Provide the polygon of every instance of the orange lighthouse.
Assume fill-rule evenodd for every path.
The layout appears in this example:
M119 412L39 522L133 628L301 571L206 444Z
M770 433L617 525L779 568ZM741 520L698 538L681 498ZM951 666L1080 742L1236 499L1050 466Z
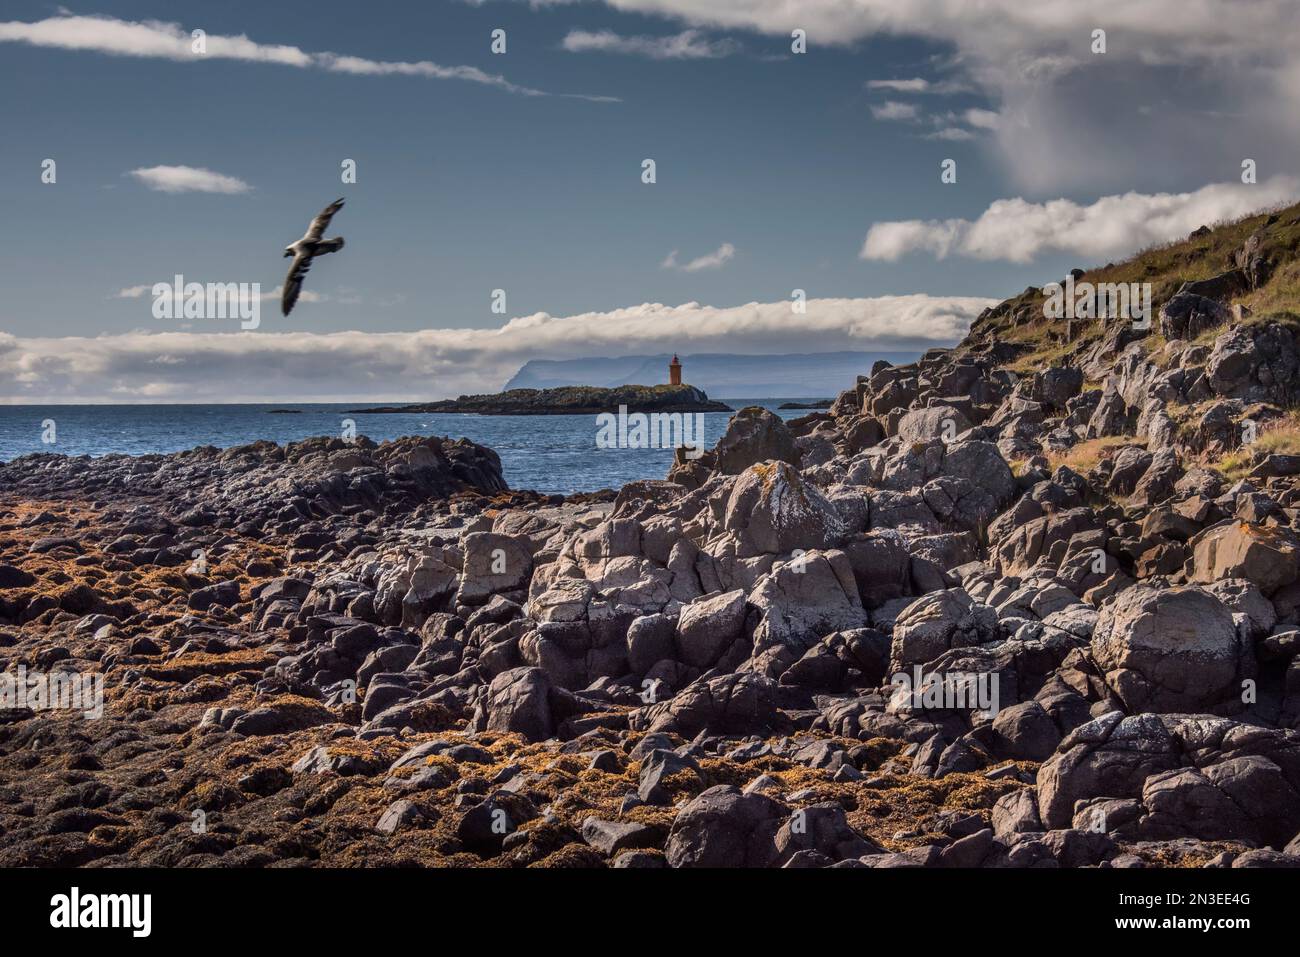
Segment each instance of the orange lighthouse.
M674 386L681 385L682 381L681 376L682 367L677 355L674 354L669 366L670 380L670 384Z

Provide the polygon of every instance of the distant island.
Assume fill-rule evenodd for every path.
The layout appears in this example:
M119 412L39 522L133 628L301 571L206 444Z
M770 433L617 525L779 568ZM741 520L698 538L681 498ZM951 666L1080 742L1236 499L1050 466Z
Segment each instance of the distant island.
M805 402L790 402L782 403L778 408L782 410L816 410L829 409L832 405L834 400L828 399Z
M705 392L691 385L626 385L610 388L571 386L542 389L519 388L493 394L462 396L456 399L406 405L349 409L350 414L429 413L466 413L484 415L534 415L597 414L616 411L623 406L630 412L665 412L688 413L734 411L727 404L709 399Z

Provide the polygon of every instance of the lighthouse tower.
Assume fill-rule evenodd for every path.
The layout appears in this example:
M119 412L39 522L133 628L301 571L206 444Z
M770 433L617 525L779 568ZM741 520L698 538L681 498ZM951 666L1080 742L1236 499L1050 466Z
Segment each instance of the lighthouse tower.
M682 375L682 367L677 355L674 354L669 366L670 384L674 386L679 386L682 382L681 373Z

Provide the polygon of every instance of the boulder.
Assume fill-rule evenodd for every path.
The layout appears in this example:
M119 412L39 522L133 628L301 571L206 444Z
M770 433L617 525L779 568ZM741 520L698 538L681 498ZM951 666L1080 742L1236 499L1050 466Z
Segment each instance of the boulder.
M1127 717L1113 711L1076 728L1037 773L1037 798L1042 821L1049 828L1069 828L1077 812L1081 821L1097 817L1092 811L1109 801L1102 814L1108 830L1115 824L1133 836L1162 840L1186 836L1283 845L1300 825L1300 802L1294 796L1300 786L1300 735L1208 716L1143 714Z
M782 461L749 467L736 481L726 503L722 524L724 530L735 534L739 541L740 558L760 553L783 554L798 549L813 549L831 547L843 538L847 529L836 508L815 486L804 480L797 470Z
M1265 401L1283 405L1291 404L1297 394L1297 376L1300 371L1300 360L1294 336L1288 328L1277 322L1267 322L1262 324L1234 326L1217 338L1205 366L1206 382L1213 394L1250 401Z
M287 733L326 724L336 720L334 715L318 702L298 697L287 697L275 703L253 709L235 718L229 729L233 732L253 736L258 736Z
M1057 411L1064 411L1070 399L1078 395L1082 388L1084 381L1083 371L1078 367L1067 366L1050 368L1034 374L1030 384L1030 395L1036 401Z
M662 613L637 617L630 623L627 634L627 655L628 665L634 674L643 675L659 662L674 657L676 628L672 619Z
M1055 567L1064 556L1071 538L1082 532L1098 530L1099 524L1091 509L1081 507L1052 512L1026 522L1015 529L995 546L1000 573L1005 576L1023 576L1045 558Z
M942 476L967 480L988 494L1000 508L1006 506L1017 493L1017 484L1011 469L994 443L977 440L966 440L947 445L940 469Z
M697 599L683 607L677 626L677 643L678 659L689 665L703 669L712 665L741 635L745 619L746 599L744 590L738 589L727 593Z
M959 410L949 405L937 405L931 407L915 409L904 414L898 423L897 435L905 443L925 442L937 439L950 441L971 428L970 420Z
M639 773L637 797L646 804L667 805L672 803L673 791L681 785L683 776L690 782L698 781L699 767L694 759L668 750L654 749L642 759Z
M523 592L527 590L534 568L527 538L489 532L474 532L463 537L464 559L462 576L456 598L458 605L482 605L494 595L505 592Z
M0 589L18 588L34 584L37 580L35 576L16 566L0 562Z
M889 669L895 673L908 671L915 665L926 665L950 649L993 641L997 636L997 613L993 608L976 602L962 588L952 588L925 595L908 605L895 620Z
M1300 564L1300 542L1291 531L1281 528L1273 528L1242 522L1231 522L1208 528L1190 542L1193 551L1191 581L1203 583L1236 578L1252 581L1266 596L1296 581Z
M1167 712L1207 710L1238 694L1248 656L1229 609L1209 592L1195 587L1157 588L1140 585L1128 588L1102 609L1091 642L1091 651L1107 685L1132 713L1143 711Z
M843 551L848 557L856 583L861 602L865 607L873 609L892 599L903 597L911 592L910 573L911 560L906 541L898 531L885 529L869 532L855 537L845 544Z
M521 825L537 817L537 809L526 796L506 790L498 790L479 803L470 807L462 813L456 825L455 834L465 847L484 856L492 856L500 852L507 837L516 832Z
M654 847L662 836L662 831L646 825L633 822L620 822L601 819L593 816L585 819L582 826L583 840L607 857L611 857L624 850Z
M1117 453L1111 461L1111 470L1107 485L1109 491L1118 495L1128 495L1133 492L1137 484L1151 464L1153 458L1152 454L1139 446L1126 446Z
M1002 795L994 804L991 815L993 829L996 836L1004 840L1012 835L1045 830L1040 817L1035 792L1031 789L1021 789Z
M1182 339L1187 340L1194 339L1204 332L1225 324L1231 321L1231 311L1221 302L1193 292L1179 291L1159 309L1159 324L1162 335L1168 340Z
M1147 714L1125 717L1119 712L1112 712L1077 728L1063 740L1055 755L1041 766L1037 775L1037 801L1042 822L1048 829L1071 827L1076 801L1098 797L1131 798L1140 796L1144 781L1152 775L1181 765L1171 733L1157 715Z
M778 643L803 649L832 632L866 627L868 616L859 599L856 582L849 559L842 551L829 550L824 552L809 552L789 561L780 563L756 582L749 596L749 603L760 618L754 632L755 647L761 649Z
M1189 836L1202 840L1240 841L1250 844L1272 843L1281 846L1300 819L1300 798L1277 764L1262 755L1252 755L1215 763L1203 768L1186 767L1152 775L1143 784L1142 803L1145 813L1136 826L1145 839L1170 839Z
M1051 756L1063 737L1051 716L1038 701L1031 700L1010 706L1000 711L992 723L993 749L997 757L1041 762Z
M1111 376L1107 381L1100 398L1091 415L1086 427L1087 438L1095 438L1122 435L1129 431L1130 413L1124 400L1120 395Z
M1182 475L1183 469L1177 453L1172 447L1162 447L1155 451L1148 466L1134 489L1133 501L1138 504L1150 506L1163 501L1173 495L1176 484Z
M718 785L704 791L681 810L674 821L664 850L671 867L737 868L774 866L778 855L774 838L789 814L781 803L759 793L745 794L732 785Z
M530 741L538 741L553 737L555 728L550 701L552 687L550 677L542 669L534 667L520 667L501 672L490 683L471 720L470 726L473 731L517 732Z
M717 471L729 475L737 475L756 464L775 461L798 465L800 461L793 435L780 417L761 407L745 407L730 418L726 431L713 450Z
M865 837L849 825L844 808L837 803L825 802L798 809L791 813L775 835L776 866L784 866L799 854L815 854L831 863L883 852L884 848Z
M191 609L205 611L215 606L232 607L240 602L241 594L239 581L229 580L216 583L197 589L189 594L188 605Z
M748 672L741 672L695 681L669 700L635 710L628 716L631 730L655 733L675 733L688 738L707 730L711 733L747 734L770 729L777 723L776 686L768 677Z
M375 828L380 834L391 835L397 832L417 825L427 820L429 816L424 808L406 799L399 799L388 806L376 824Z

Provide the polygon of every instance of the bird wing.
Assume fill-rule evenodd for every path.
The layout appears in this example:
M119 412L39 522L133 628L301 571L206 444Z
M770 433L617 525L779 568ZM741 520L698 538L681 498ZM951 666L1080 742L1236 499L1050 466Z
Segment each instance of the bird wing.
M286 316L290 313L297 301L301 291L303 279L308 272L313 258L310 254L299 252L294 258L284 283L281 302L282 310L282 315Z
M334 215L344 206L344 199L340 198L321 211L312 221L305 238L314 242L320 240Z

